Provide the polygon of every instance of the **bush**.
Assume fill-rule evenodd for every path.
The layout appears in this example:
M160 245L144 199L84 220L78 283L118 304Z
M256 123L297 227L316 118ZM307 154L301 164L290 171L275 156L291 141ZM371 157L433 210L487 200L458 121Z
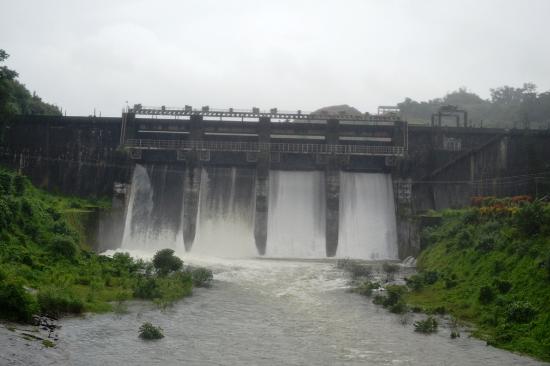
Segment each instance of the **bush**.
M496 287L499 292L499 293L503 294L507 293L511 290L512 286L511 282L504 280L496 279L494 282L494 286Z
M468 225L475 224L479 222L479 210L477 209L471 209L467 211L466 211L462 218L464 224Z
M405 287L396 285L386 286L386 295L382 304L385 307L391 307L402 301L402 296L405 292Z
M55 254L69 259L74 258L78 252L78 248L73 239L65 235L55 235L52 239L49 246L49 250Z
M197 287L210 287L211 283L213 279L213 275L212 271L206 268L200 267L196 267L198 268L191 268L191 269L190 273L193 281L193 285Z
M183 266L183 261L179 258L174 255L174 250L170 249L162 249L157 252L153 258L153 265L159 274L160 275L165 276L171 272L180 270Z
M13 183L14 191L15 195L20 196L21 196L25 193L27 182L27 178L19 174L18 174L14 176Z
M153 326L150 322L145 322L140 326L139 331L139 337L145 340L149 340L162 339L164 336L162 332L162 328Z
M7 201L0 197L0 230L6 229L10 224L12 220L12 215Z
M84 310L84 304L82 301L66 291L62 289L54 288L39 291L37 298L41 312L46 315L55 318L57 318L65 314L73 313L74 314L81 314Z
M438 280L439 279L439 275L438 272L433 271L423 272L423 279L426 284L429 285L435 284Z
M529 322L535 318L536 314L536 310L529 302L523 301L517 301L510 304L506 310L506 316L508 321L518 323L525 323Z
M362 283L354 289L354 292L364 296L371 296L373 291L373 290L378 289L380 288L380 284L376 282L365 281Z
M481 252L483 253L487 253L493 250L495 246L495 240L493 236L487 235L483 235L479 240L476 246L476 250Z
M407 306L403 301L400 301L395 304L389 307L389 311L396 314L402 314L408 311L408 307Z
M408 278L405 278L408 287L415 291L417 291L421 289L424 285L424 277L420 275L416 274Z
M527 236L530 236L538 234L544 222L544 213L542 204L539 202L532 202L534 203L527 204L522 207L518 211L514 216L514 222L521 232Z
M154 278L146 278L140 277L137 282L134 289L133 293L134 297L141 299L153 299L161 297L160 290Z
M438 322L437 321L434 317L431 316L424 320L418 321L414 323L415 331L416 332L427 334L433 333L437 331L438 326Z
M383 305L385 301L386 297L379 294L378 294L374 296L373 300L373 304L378 305Z
M482 286L479 291L479 294L478 299L480 303L486 305L490 303L494 300L495 296L493 289L489 286Z
M11 175L5 172L1 171L0 174L0 193L6 195L11 193L11 189L12 177Z
M450 289L456 287L458 285L458 281L454 279L446 278L445 281L445 287L446 289Z
M25 290L22 285L15 283L2 281L0 284L0 317L7 320L29 322L34 314L38 312L38 307L34 298L34 297Z

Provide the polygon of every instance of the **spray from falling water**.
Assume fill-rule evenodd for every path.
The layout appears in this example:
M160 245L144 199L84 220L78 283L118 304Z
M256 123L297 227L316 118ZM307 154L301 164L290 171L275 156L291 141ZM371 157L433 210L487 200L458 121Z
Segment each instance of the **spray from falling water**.
M254 239L255 171L248 169L226 168L208 168L202 170L197 228L197 233L191 253L195 254L222 257L254 257L258 255Z
M181 232L181 216L183 201L181 197L182 185L179 181L179 175L172 172L165 166L147 168L141 165L135 165L126 214L124 231L121 248L154 252L163 248L183 248L183 242Z
M340 179L341 183L340 188L339 237L337 253L337 257L342 257L369 259L398 259L397 246L395 212L391 176L386 174L348 173L342 171Z
M322 258L326 257L325 238L325 204L324 173L320 172L277 171L271 170L269 180L268 230L266 252L267 257L309 258Z

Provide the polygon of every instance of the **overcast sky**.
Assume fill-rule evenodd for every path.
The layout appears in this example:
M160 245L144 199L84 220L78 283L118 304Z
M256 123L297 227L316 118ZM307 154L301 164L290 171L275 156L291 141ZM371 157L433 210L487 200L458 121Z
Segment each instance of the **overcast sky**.
M59 105L71 115L89 115L95 109L103 115L119 115L127 100L131 104L178 106L183 105L246 108L257 106L263 109L277 107L281 110L313 110L326 105L349 104L363 111L376 112L377 105L391 105L410 97L417 100L432 99L463 86L487 98L491 87L506 85L520 86L524 82L535 82L541 91L550 90L550 0L341 0L337 1L319 0L218 0L143 1L105 0L0 0L0 46L11 55L7 65L19 72L21 81L47 101Z

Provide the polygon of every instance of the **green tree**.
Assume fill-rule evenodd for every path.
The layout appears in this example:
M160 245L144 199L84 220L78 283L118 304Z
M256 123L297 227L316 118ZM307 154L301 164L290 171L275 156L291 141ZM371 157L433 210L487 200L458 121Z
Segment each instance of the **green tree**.
M3 131L5 127L12 119L15 115L19 114L28 115L32 114L39 115L61 115L61 111L57 106L43 102L35 93L31 94L27 88L17 80L18 74L16 71L10 69L3 64L0 68L0 129ZM9 54L4 50L0 48L0 63L4 63L9 58Z
M183 266L183 261L179 258L174 255L174 250L166 248L158 251L153 258L153 265L159 274L160 275L164 276L172 272L181 270Z

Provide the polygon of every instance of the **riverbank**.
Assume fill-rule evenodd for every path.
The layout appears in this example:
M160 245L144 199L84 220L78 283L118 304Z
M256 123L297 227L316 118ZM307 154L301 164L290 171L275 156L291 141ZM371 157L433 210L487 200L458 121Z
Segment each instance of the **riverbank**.
M152 300L162 307L166 307L178 299L190 295L194 286L207 286L212 278L211 272L205 269L186 266L169 252L158 264L133 258L124 253L117 253L110 257L97 255L89 250L82 230L83 224L79 221L80 213L96 208L106 208L105 202L49 194L33 187L26 178L11 171L1 169L0 174L0 319L30 324L37 313L55 319L68 314L79 314L87 312L123 311L125 301L133 299L145 299Z
M406 286L386 286L385 296L373 295L373 289L378 288L370 280L356 286L358 292L371 295L374 302L384 305L392 312L403 313L415 310L431 314L449 314L457 323L464 322L473 327L473 335L496 347L550 361L550 204L542 202L529 202L528 196L506 199L485 198L474 201L475 206L461 210L450 210L433 214L441 216L441 225L426 230L423 235L424 248L417 262L418 274L406 278Z
M428 336L415 334L410 323L404 326L400 317L383 310L356 294L350 293L346 274L332 263L294 260L240 259L195 258L182 256L186 263L213 268L215 278L210 289L197 289L194 294L164 310L146 302L129 302L127 314L106 313L64 318L59 321L59 341L55 349L43 349L40 357L48 361L41 364L97 366L106 364L127 365L165 365L182 364L194 366L219 365L320 365L361 366L416 365L435 366L446 365L461 366L483 365L488 366L539 365L543 363L505 351L485 346L485 342L464 336L458 339L450 339L448 329L442 327L438 333ZM162 327L165 339L150 342L139 339L137 329L145 321ZM17 349L21 362L14 365L35 365L34 356L26 353L27 347L20 343Z

